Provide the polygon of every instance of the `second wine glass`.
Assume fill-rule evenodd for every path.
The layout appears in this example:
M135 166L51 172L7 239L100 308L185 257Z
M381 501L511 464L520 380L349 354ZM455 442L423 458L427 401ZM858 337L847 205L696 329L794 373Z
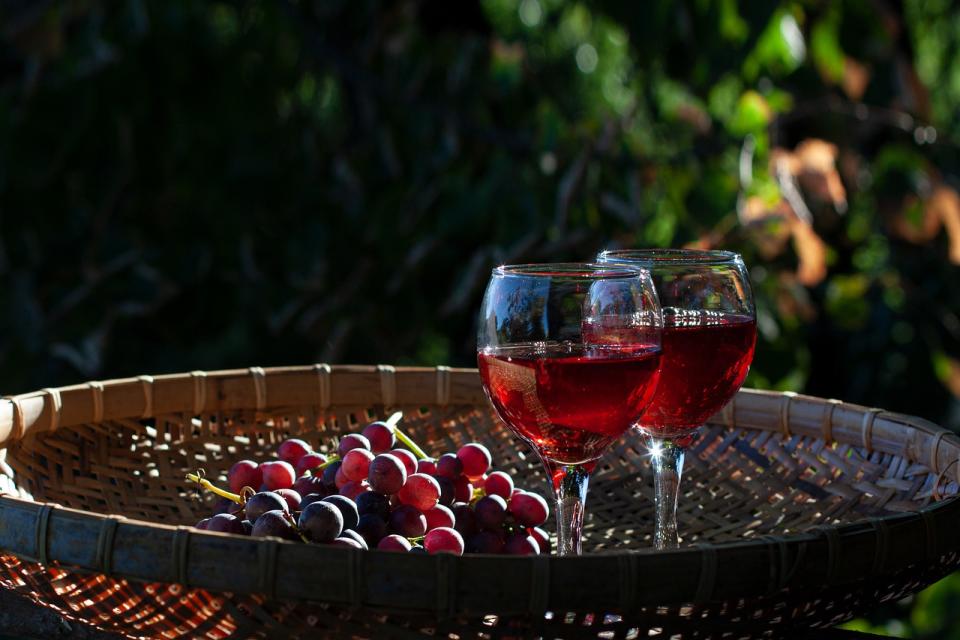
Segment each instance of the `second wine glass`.
M505 265L494 269L481 308L478 336L478 366L485 391L501 420L539 454L555 496L559 555L580 554L584 505L590 473L609 446L633 426L651 401L659 375L661 315L650 273L640 268L590 264Z
M673 249L603 251L597 258L601 263L640 266L650 270L662 305L664 324L662 340L663 353L659 385L653 401L641 419L639 427L650 453L654 473L656 521L654 546L659 549L676 548L679 543L676 518L677 503L685 449L692 443L701 426L730 400L743 383L753 358L756 335L755 310L747 271L740 255L726 251L704 251Z

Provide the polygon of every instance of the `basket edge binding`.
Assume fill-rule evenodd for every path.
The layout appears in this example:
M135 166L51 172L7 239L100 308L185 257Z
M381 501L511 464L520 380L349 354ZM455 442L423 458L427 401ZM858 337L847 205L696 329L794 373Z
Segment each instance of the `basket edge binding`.
M882 576L958 551L951 533L960 519L960 503L955 497L911 514L900 514L812 533L696 547L668 553L622 552L575 558L427 558L247 539L101 515L0 496L0 547L31 561L45 560L87 572L106 573L138 581L176 582L217 591L260 593L273 591L281 598L423 611L423 592L436 594L436 610L483 613L490 610L514 613L536 610L598 608L590 602L619 602L622 610L667 602L708 602L727 589L742 594L769 595L781 589L850 582L863 577L865 570ZM241 398L256 398L258 410L311 404L352 406L369 405L369 397L353 399L347 391L357 383L378 389L382 403L408 407L485 404L475 369L318 366L224 371L127 379L67 387L25 394L0 403L0 446L21 438L26 447L32 434L100 419L139 418L152 413L217 411L251 407ZM944 474L955 464L960 446L956 437L918 418L803 396L744 390L714 421L733 426L782 431L783 435L821 437L828 432L839 441L882 451L886 449L929 463L933 473ZM277 554L269 576L256 567L264 544ZM868 568L843 550L873 548ZM672 584L647 584L652 571L672 574ZM332 580L301 569L312 563L324 563ZM236 558L248 558L250 570L236 574ZM395 576L406 574L416 583L397 588ZM807 555L823 559L822 565L800 562ZM896 438L906 426L912 432L906 443ZM345 590L345 575L353 587Z

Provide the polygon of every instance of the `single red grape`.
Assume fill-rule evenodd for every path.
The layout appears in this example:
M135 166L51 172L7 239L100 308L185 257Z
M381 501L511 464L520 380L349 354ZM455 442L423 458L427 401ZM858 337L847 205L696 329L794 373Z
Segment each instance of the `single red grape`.
M348 548L353 548L363 550L367 548L355 539L347 537L337 537L331 544L332 546L336 546Z
M295 470L291 464L283 461L269 461L261 464L260 467L262 471L264 483L269 490L274 490L292 487L296 479L296 475Z
M228 481L231 492L239 494L244 488L248 486L254 489L258 488L263 482L263 474L261 468L255 461L249 460L241 460L233 465L228 473Z
M304 456L294 465L296 473L300 477L325 463L327 459L325 455L313 452Z
M337 452L341 459L345 456L348 451L358 448L370 450L370 444L365 436L358 434L348 434L341 439L338 445Z
M440 497L440 486L433 477L425 474L415 473L408 477L406 482L396 495L401 503L411 505L422 511L427 511L437 505Z
M529 535L536 540L541 553L545 554L549 554L551 550L551 545L549 535L546 531L538 527L530 527L528 530Z
M449 453L441 455L437 462L437 466L436 475L449 478L455 480L463 473L463 466L461 460L455 454Z
M529 527L537 527L545 523L549 515L549 510L546 502L540 495L524 492L515 495L510 499L509 506L510 511L521 525Z
M471 478L480 477L489 470L492 460L490 452L484 445L477 443L468 443L459 449L456 455L463 465L463 474Z
M368 481L374 491L387 495L396 494L403 486L407 479L407 474L403 464L398 458L391 454L381 454L376 456L369 466Z
M286 462L295 467L303 457L312 452L310 445L304 441L299 439L289 439L281 443L277 451L279 459Z
M289 512L299 511L301 508L301 495L292 489L279 489L274 492L281 496L286 501Z
M476 516L477 522L481 529L495 531L502 528L505 519L507 514L507 504L505 500L498 495L489 495L480 499L474 506L474 511Z
M427 552L431 554L444 552L458 555L462 555L464 551L464 541L460 534L454 529L447 527L439 527L428 532L424 538L423 545Z
M524 533L515 533L508 537L503 549L507 554L518 555L537 555L540 551L538 544L535 538Z
M375 457L373 453L367 450L358 448L347 452L342 461L341 473L349 480L358 481L366 479L368 475L370 463Z
M437 469L435 460L431 458L426 458L417 461L417 472L431 475L435 475Z
M350 481L343 485L339 490L339 495L353 500L357 499L360 495L371 490L366 480L360 481Z
M411 550L412 545L405 537L395 534L391 534L381 539L377 546L378 550L403 552L407 552Z
M455 523L455 518L453 512L447 507L439 504L424 513L427 520L427 531L440 527L454 527Z
M378 421L368 425L363 429L362 434L369 442L371 450L377 454L386 452L392 449L395 445L395 428L390 426L383 422Z
M455 500L459 502L471 502L473 495L473 485L466 476L461 475L454 481L455 491Z
M501 497L505 500L510 500L513 492L514 484L511 476L501 471L496 471L489 474L484 483L484 488L487 495L497 495Z
M427 521L425 515L418 509L409 505L401 505L391 513L389 524L391 532L410 538L414 538L422 536L427 532Z
M345 476L342 465L338 470L335 476L334 480L336 488L339 490L350 481L350 480Z
M403 464L408 475L410 475L417 472L418 461L415 455L408 450L397 448L390 451L389 453L397 457Z

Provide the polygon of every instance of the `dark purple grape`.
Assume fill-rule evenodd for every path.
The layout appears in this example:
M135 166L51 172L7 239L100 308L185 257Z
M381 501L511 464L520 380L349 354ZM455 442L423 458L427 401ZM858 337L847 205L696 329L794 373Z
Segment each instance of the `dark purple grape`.
M276 537L288 540L299 541L300 539L293 524L289 519L289 514L280 510L272 510L261 514L254 523L251 535L255 537Z
M474 507L477 523L480 528L485 530L496 531L502 527L507 514L507 504L505 500L498 495L488 495L478 500Z
M334 505L340 512L343 519L343 530L353 529L358 525L359 515L356 503L348 497L340 495L333 495L325 498L321 501Z
M302 496L306 496L312 494L321 494L325 496L329 494L325 483L322 477L316 476L305 476L298 479L294 484L292 489Z
M460 476L463 471L463 465L459 458L454 453L445 453L437 461L437 465L436 476L445 477L454 480Z
M369 513L360 516L356 530L363 538L369 548L376 548L377 544L389 533L385 521L377 515Z
M342 465L342 461L337 461L327 466L323 471L322 480L329 494L337 493L336 476Z
M437 476L436 479L440 487L440 493L439 504L449 507L455 502L456 492L456 487L454 481L449 478Z
M415 507L408 505L402 505L393 511L390 517L390 531L408 538L413 538L422 536L426 533L427 527L427 520L423 513Z
M375 515L385 522L389 518L391 506L389 498L382 494L370 491L358 495L355 501L357 506L359 516L370 514Z
M320 543L328 543L339 537L343 529L343 518L339 509L333 504L323 501L313 503L303 510L297 523L301 533L310 541Z
M243 520L242 523L244 534L248 536L252 534L253 524L248 520Z
M428 553L424 547L420 545L415 545L411 547L410 552L411 553L415 554L428 555Z
M279 510L283 512L288 512L288 506L284 498L277 494L272 492L260 492L250 497L247 501L245 507L246 518L255 524L259 517L264 513L275 510Z
M368 548L362 544L355 539L351 538L344 537L340 537L332 541L331 545L336 546L365 550Z
M356 541L361 545L364 550L369 549L365 540L357 531L353 530L344 530L341 534L341 538L348 538L352 539Z
M244 532L241 519L229 514L217 514L211 518L207 526L207 531L227 533L231 533L240 535L244 535Z
M465 503L455 503L452 508L455 518L455 528L465 540L477 533L479 529L477 522L476 515L470 505Z
M310 504L321 501L327 497L324 493L312 493L314 494L309 494L303 497L300 504L301 510L305 509Z
M467 553L484 553L495 554L502 553L504 546L504 541L500 536L493 532L489 531L482 531L470 537L467 541L466 548Z
M369 466L368 482L373 491L387 495L396 494L403 486L407 479L406 469L402 461L392 454L381 454L376 456Z
M194 527L195 528L201 530L206 530L210 522L211 518L205 518L198 522Z
M515 533L508 537L504 546L504 552L508 554L517 555L536 555L540 553L539 545L534 537L524 533Z

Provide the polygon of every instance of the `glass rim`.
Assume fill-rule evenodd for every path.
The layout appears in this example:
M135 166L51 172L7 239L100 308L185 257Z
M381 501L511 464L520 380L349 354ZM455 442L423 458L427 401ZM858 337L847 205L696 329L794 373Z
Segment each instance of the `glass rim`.
M561 263L528 263L509 265L499 265L492 270L492 276L547 277L586 280L634 278L638 277L649 276L649 269L638 265L604 263L600 262L563 262Z
M622 264L635 263L662 266L669 264L680 265L721 265L742 262L742 256L738 253L726 250L670 249L655 248L651 249L610 249L601 251L596 258L601 262L607 261Z

